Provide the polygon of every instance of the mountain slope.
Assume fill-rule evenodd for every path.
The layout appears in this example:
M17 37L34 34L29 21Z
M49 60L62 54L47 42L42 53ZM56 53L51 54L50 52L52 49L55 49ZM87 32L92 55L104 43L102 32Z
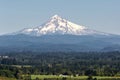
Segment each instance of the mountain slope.
M21 35L10 35L8 36L1 36L0 39L0 50L1 54L3 52L20 52L24 51L41 52L79 52L83 51L81 52L96 51L108 51L120 50L120 47L117 45L120 45L120 41L119 43L120 37L108 36L104 37L94 36L83 35L79 36L71 35L44 35L39 37L35 36ZM117 46L119 47L116 47ZM109 49L110 47L110 50Z

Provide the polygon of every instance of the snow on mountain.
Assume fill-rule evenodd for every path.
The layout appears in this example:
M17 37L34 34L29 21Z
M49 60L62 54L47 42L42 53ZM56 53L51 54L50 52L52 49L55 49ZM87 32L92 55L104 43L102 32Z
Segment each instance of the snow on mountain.
M38 27L32 28L28 28L21 30L20 31L15 33L16 34L25 34L34 36L49 35L55 35L59 34L64 35L64 34L75 35L91 35L95 34L102 35L108 35L108 34L101 32L90 29L86 28L88 27L78 25L62 18L57 15L53 15L55 16L51 17L49 21L42 25Z

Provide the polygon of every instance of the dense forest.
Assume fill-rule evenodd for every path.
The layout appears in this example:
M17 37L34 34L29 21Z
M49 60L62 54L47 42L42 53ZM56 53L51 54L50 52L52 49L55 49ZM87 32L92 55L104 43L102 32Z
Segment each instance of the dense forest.
M116 52L118 51L114 52L58 52L40 53L27 52L15 53L16 52L11 53L1 54L0 57L0 76L12 77L19 78L24 74L24 75L28 74L43 75L62 75L85 76L120 76L120 52Z

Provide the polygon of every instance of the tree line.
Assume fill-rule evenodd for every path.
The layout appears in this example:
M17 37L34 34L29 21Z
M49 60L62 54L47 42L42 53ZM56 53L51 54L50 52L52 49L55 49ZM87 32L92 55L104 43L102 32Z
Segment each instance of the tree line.
M17 53L15 52L11 53L1 54L1 56L8 56L8 58L0 58L0 76L4 76L11 77L20 78L24 73L24 75L28 74L45 75L61 75L59 74L65 75L82 76L120 76L120 52L116 52L118 51L114 52L51 52L43 53L25 52ZM15 65L19 65L20 66L15 66Z

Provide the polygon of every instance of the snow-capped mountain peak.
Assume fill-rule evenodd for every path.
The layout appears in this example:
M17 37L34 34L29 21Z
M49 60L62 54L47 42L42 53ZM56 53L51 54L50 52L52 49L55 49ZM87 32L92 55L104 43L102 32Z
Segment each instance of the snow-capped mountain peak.
M34 36L49 35L55 35L59 34L62 35L66 34L73 35L84 35L99 34L103 34L105 33L98 32L94 30L89 29L86 27L78 25L69 21L64 19L57 15L55 15L49 19L46 23L40 26L34 28L30 28L24 29L16 33L19 34L25 34Z
M63 19L61 17L56 14L57 15L52 16L51 19Z

